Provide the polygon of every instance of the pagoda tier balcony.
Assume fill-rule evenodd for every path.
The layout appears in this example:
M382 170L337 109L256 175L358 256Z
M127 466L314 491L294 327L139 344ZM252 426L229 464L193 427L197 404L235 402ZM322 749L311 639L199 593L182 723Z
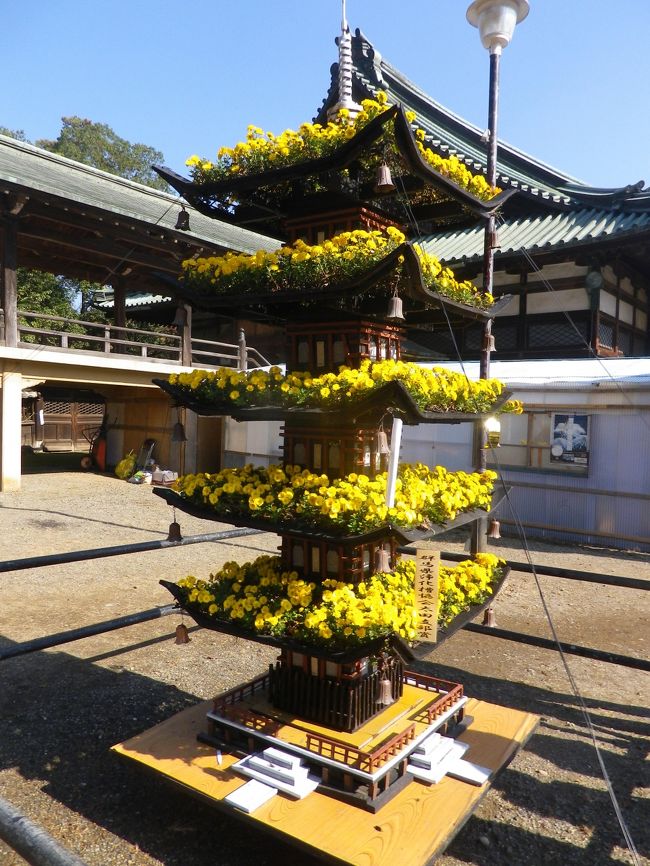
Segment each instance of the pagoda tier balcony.
M379 449L377 427L363 428L355 427L352 423L345 427L328 427L323 430L314 425L304 426L299 422L291 420L286 423L282 429L283 447L283 461L285 465L309 466L312 472L325 474L332 480L346 476L351 473L361 473L371 478L388 469L388 453L382 453ZM391 426L391 419L389 415L382 424L389 435Z
M281 558L283 570L294 570L319 583L327 579L333 579L346 583L357 584L379 571L391 571L398 561L396 540L388 536L352 546L341 543L283 536L281 546Z
M401 356L401 342L404 332L403 328L389 323L359 319L361 320L321 322L288 322L286 327L287 341L287 370L292 371L311 371L317 375L338 370L341 365L357 367L362 360L399 360Z

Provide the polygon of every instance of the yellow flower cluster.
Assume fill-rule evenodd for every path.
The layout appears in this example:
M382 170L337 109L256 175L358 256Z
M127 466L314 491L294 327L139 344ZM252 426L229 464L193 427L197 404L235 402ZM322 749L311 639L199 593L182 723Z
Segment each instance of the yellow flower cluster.
M337 535L362 533L389 523L408 529L428 524L439 524L455 518L457 514L479 508L489 508L495 473L490 470L480 473L450 472L440 465L432 469L422 464L401 464L396 485L395 504L390 509L386 504L386 473L378 474L373 480L363 474L351 473L343 478L331 480L326 476L295 465L256 467L249 464L240 468L228 468L214 474L203 473L181 476L173 486L181 497L197 505L212 509L216 516L257 518L281 525L288 523L303 528L318 528Z
M377 230L366 231L360 229L341 233L316 245L309 245L300 239L271 252L260 250L253 254L239 254L228 251L225 255L189 259L182 262L184 280L194 288L207 288L215 285L220 292L228 291L238 284L232 278L245 276L241 288L251 291L270 282L270 288L302 288L320 283L333 282L337 279L367 268L384 257L405 240L404 234L394 227L390 227L384 232Z
M190 373L170 374L169 383L184 390L190 398L217 405L229 404L242 407L260 405L290 407L305 406L337 409L353 404L356 398L367 396L377 389L393 381L400 382L422 411L443 412L453 411L482 413L489 411L503 391L503 385L499 380L491 379L472 381L462 374L440 367L427 369L413 363L388 359L377 362L363 360L358 368L341 367L338 373L326 373L315 376L308 372L282 373L279 367L243 372L224 367L209 371L197 369ZM519 401L510 401L500 410L520 414L523 408Z
M271 252L260 250L253 254L228 252L222 256L192 258L182 261L183 277L186 284L196 291L229 293L309 289L334 285L351 279L380 261L407 239L396 227L388 227L385 231L373 230L356 230L342 233L315 245L309 245L301 239ZM494 301L492 294L480 292L470 280L458 281L450 268L444 266L437 257L424 251L418 244L413 244L420 262L425 283L433 290L457 301L484 309L492 305Z
M250 632L295 640L308 644L336 649L349 648L394 632L409 641L416 638L418 617L414 593L415 564L411 561L400 561L393 572L374 574L356 585L332 579L318 583L300 576L297 571L281 571L280 558L265 555L243 565L229 561L205 582L191 575L178 582L183 594L183 602L218 620L234 623ZM453 567L440 566L438 620L443 626L462 611L487 599L504 563L492 554L478 554L474 560L468 560Z
M483 603L492 593L492 588L506 562L489 553L477 553L474 558L463 561L452 567L440 566L439 578L438 619L439 625L446 625L456 616L473 605Z
M416 130L416 142L419 150L424 159L437 171L471 193L476 197L487 202L502 190L498 187L492 187L483 175L473 173L455 156L444 158L425 146L423 142L424 134L423 130Z
M198 183L223 180L228 177L260 173L269 169L292 165L331 154L375 118L390 107L385 92L379 91L374 99L362 100L360 113L353 118L347 109L342 109L335 120L324 125L317 123L303 123L296 132L290 128L277 135L253 125L248 126L246 140L232 147L221 147L214 161L193 154L185 161L191 169L193 179ZM491 199L500 190L489 186L484 177L472 174L456 157L443 158L424 146L425 132L418 128L416 132L416 142L425 160L437 171L483 200ZM393 132L385 131L385 143L394 148ZM406 112L407 118L412 124L416 117L413 112Z

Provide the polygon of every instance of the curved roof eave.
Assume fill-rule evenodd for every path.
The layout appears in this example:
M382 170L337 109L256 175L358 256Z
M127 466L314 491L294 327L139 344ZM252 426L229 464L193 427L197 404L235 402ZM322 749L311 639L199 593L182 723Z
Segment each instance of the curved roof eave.
M486 173L485 145L481 140L483 131L433 99L382 57L369 40L357 29L352 39L353 75L357 100L373 96L380 90L386 92L389 102L398 103L416 112L418 124L426 131L428 145L442 156L454 155L475 172ZM614 203L636 210L650 209L650 190L641 191L639 183L619 190L600 189L593 187L500 140L497 183L502 187L512 187L533 198L561 208L573 204L604 206ZM337 101L338 67L335 63L332 68L332 80L329 91L319 112L319 118L323 116L327 107Z

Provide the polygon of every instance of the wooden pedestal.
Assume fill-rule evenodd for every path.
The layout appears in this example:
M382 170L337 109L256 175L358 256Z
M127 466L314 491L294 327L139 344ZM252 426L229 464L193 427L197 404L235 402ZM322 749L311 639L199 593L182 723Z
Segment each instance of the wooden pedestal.
M225 797L246 782L230 769L238 757L223 753L221 766L217 764L215 749L197 741L197 735L205 729L206 714L211 708L211 702L205 702L182 712L138 736L113 747L113 751L138 763L205 800L212 805L277 836L283 841L333 863L357 866L425 866L442 852L478 805L491 784L480 787L446 777L439 784L430 786L414 780L375 814L317 792L297 801L279 794L250 815L235 810L223 801ZM505 767L532 734L539 720L534 715L470 699L465 709L473 719L471 726L458 738L470 744L466 758L497 773Z

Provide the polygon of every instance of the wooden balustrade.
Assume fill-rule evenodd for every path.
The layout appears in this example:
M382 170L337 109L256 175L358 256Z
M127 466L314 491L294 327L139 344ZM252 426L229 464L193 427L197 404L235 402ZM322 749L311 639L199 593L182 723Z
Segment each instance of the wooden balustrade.
M184 351L184 335L68 318L47 313L35 313L18 310L18 344L42 345L57 350L92 352L116 355L138 356L144 359L182 363L189 358L192 366L203 367L233 366L243 370L253 367L269 366L270 362L258 351L246 344L242 331L238 343L227 343L189 337L189 351ZM4 333L0 333L0 341L4 339Z
M348 767L372 773L388 760L396 755L410 742L414 739L416 731L416 724L412 723L407 729L391 738L380 748L372 752L365 752L329 738L309 733L306 738L307 749L320 755L343 764Z

